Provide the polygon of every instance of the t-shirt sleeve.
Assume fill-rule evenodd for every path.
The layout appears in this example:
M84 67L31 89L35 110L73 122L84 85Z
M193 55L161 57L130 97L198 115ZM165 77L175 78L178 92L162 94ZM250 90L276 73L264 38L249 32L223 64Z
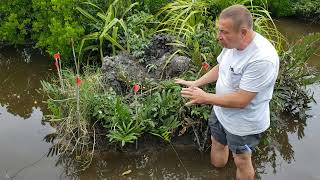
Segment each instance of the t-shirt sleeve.
M239 88L247 91L254 92L258 92L266 88L274 83L275 77L277 75L275 66L272 62L264 60L260 61L256 61L249 64L245 69L241 78Z

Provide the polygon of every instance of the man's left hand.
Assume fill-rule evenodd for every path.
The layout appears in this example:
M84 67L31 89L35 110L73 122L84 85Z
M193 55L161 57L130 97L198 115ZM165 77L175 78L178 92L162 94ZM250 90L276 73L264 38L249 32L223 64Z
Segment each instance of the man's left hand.
M206 101L208 94L209 93L207 93L201 89L197 87L190 87L188 88L182 88L181 94L183 98L184 97L189 99L191 100L184 105L188 106L194 104L204 104Z

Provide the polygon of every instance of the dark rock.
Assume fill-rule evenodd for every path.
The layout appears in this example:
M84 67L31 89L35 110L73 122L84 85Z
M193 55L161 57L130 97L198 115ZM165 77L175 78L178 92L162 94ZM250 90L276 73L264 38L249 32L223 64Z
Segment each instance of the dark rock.
M174 41L173 37L167 34L158 34L153 37L149 46L145 50L145 57L143 57L145 63L148 71L153 78L158 79L167 78L171 78L179 75L186 71L189 67L190 59L186 57L182 58L184 56L178 56L170 57L176 50L173 45L168 45Z
M174 40L172 39L174 38L167 34L159 34L157 35L156 35L152 38L151 43L145 50L145 55L150 58L151 57L155 57L155 59L156 59L160 58L167 53L172 52L173 52L173 49L171 45L168 45L168 43L170 43Z
M158 80L163 79L169 79L173 77L176 77L188 70L191 59L187 57L181 56L176 55L172 57L171 56L174 50L168 43L172 42L172 39L169 35L163 34L153 36L152 42L145 50L144 61L135 58L125 53L121 53L116 56L110 57L105 57L104 61L102 65L102 82L106 88L112 87L116 92L121 93L125 93L129 91L134 83L139 83L143 84L147 79L154 79Z
M170 63L167 67L165 73L166 71L166 77L169 78L175 77L180 75L185 72L189 69L189 66L191 62L191 59L187 57L183 56L174 56Z
M119 55L111 57L105 57L101 68L103 76L102 77L102 81L105 87L108 88L111 86L116 92L124 92L128 90L127 84L130 84L142 82L148 77L144 66L138 63L133 57L129 55L124 53L120 53Z

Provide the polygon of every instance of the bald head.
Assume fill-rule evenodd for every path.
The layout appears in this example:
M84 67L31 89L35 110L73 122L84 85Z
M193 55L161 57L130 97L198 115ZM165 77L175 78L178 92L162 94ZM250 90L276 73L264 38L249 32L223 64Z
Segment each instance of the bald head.
M254 28L253 27L253 23L252 16L250 12L245 6L241 5L233 5L223 10L220 14L220 19L230 19L233 23L234 30L239 31L242 27L246 27L250 29Z

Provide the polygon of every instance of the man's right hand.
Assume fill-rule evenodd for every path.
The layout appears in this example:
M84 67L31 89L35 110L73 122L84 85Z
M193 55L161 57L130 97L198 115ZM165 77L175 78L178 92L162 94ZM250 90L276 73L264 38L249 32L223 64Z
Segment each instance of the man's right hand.
M196 85L195 81L188 81L181 79L175 79L175 83L187 86L188 87L196 87Z

